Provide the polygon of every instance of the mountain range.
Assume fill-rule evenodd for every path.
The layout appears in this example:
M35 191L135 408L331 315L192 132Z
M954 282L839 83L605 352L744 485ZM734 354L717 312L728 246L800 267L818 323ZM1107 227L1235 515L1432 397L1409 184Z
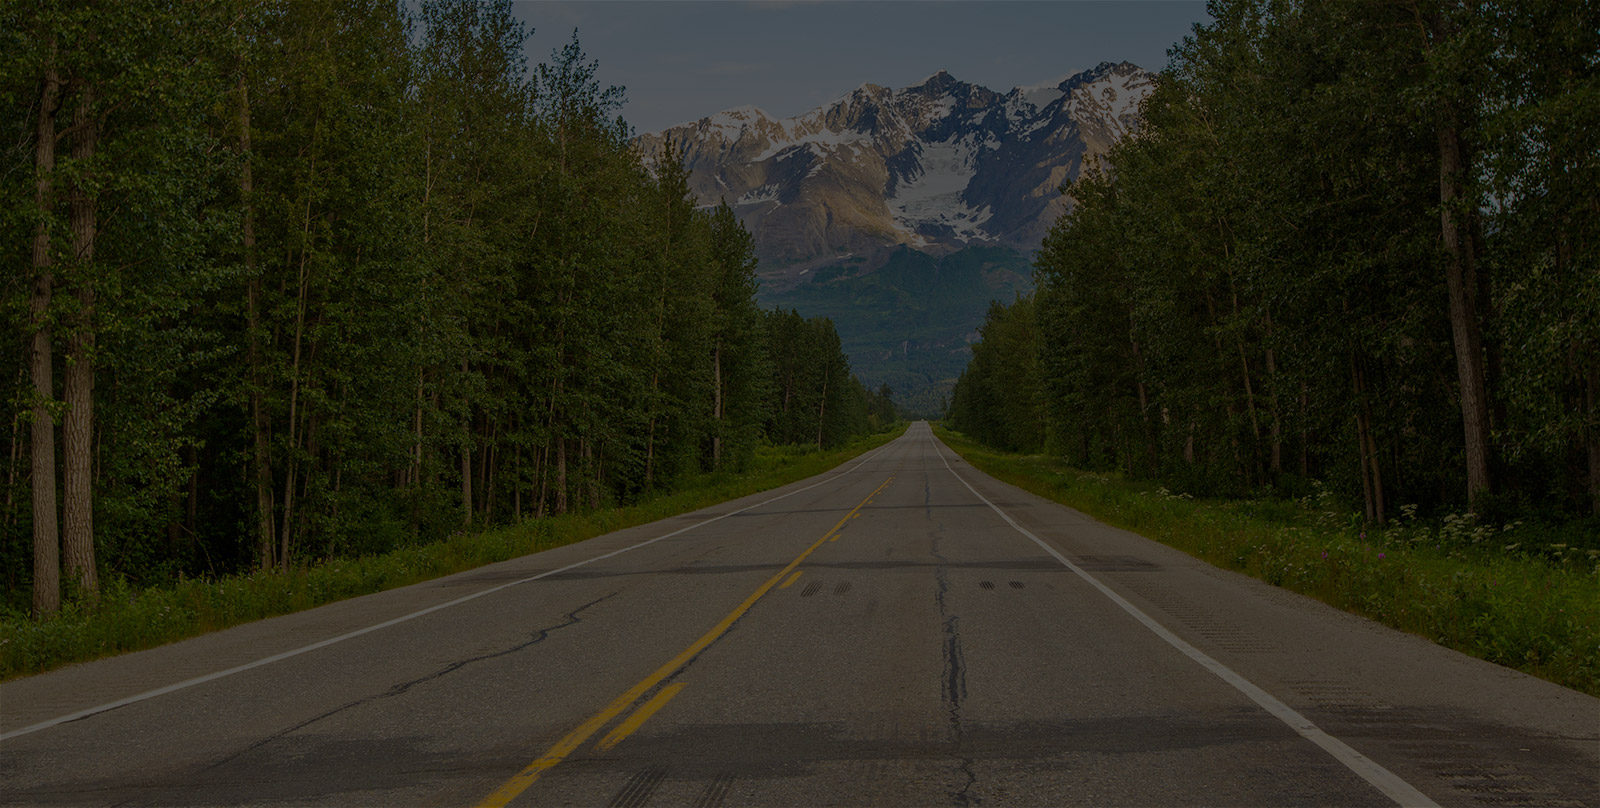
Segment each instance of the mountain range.
M727 201L754 237L765 303L833 317L856 369L869 385L890 382L902 404L918 398L928 412L961 371L990 298L1008 299L1031 288L1031 254L1069 203L1058 189L1092 159L1138 127L1139 104L1154 86L1155 75L1128 62L1105 62L1057 81L999 92L938 72L912 87L892 89L869 83L797 117L778 119L754 107L740 107L637 138L647 159L660 159L669 147L679 152L690 173L690 188L704 206ZM948 262L951 271L972 276L930 283L909 268L939 274ZM948 289L950 299L927 300L918 288ZM885 328L885 322L904 322L903 332ZM887 267L895 270L875 280L870 277Z

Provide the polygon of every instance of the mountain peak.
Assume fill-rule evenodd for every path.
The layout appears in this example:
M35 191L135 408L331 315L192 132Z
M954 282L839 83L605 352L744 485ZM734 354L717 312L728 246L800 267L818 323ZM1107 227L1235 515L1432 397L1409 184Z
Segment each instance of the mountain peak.
M1152 75L1148 72L1128 61L1118 62L1103 61L1093 67L1079 72L1064 79L1059 86L1063 91L1068 91L1074 86L1079 86L1115 76L1144 75Z
M851 253L870 263L889 249L904 247L940 255L971 245L989 244L1032 250L1069 202L1056 189L1076 175L1082 163L1138 127L1138 105L1153 85L1153 75L1127 62L1104 62L1048 85L1018 87L1003 95L957 79L943 68L914 85L894 90L867 82L827 104L789 119L773 119L754 106L742 106L637 140L642 152L653 157L668 138L682 144L692 191L706 204L726 197L754 237L764 278L784 285L801 281L804 271Z

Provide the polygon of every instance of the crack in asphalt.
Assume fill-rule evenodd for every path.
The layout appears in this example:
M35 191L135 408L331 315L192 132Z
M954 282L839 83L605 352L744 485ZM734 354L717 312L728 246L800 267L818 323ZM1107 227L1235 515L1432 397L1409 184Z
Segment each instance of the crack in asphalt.
M355 700L298 723L251 744L205 767L205 771L213 770L290 734L347 710L377 701L402 695L414 687L440 678L471 664L512 654L542 642L553 632L564 629L581 622L579 614L619 593L612 592L582 605L564 615L563 622L538 629L525 641L506 648L453 662L433 672L409 681L396 684L383 692Z
M965 663L961 640L959 616L951 613L946 599L950 589L947 560L939 551L939 544L943 536L942 524L933 533L930 553L942 563L935 571L936 579L935 602L943 622L943 675L941 679L942 698L945 704L950 737L956 749L961 772L967 778L960 788L951 792L952 803L961 806L972 806L982 801L969 793L976 782L973 758L964 754L964 730L961 706L966 696ZM925 497L931 498L931 492L925 482Z

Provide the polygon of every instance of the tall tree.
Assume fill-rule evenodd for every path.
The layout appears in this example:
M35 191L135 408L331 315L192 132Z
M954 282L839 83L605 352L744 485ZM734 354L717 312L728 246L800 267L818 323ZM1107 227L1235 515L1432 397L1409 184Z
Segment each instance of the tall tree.
M42 14L40 37L47 42L38 64L39 86L33 147L34 154L35 220L32 248L32 272L30 369L33 387L31 469L33 513L33 610L36 615L47 615L59 610L60 543L57 517L54 424L54 384L51 306L55 283L52 235L55 201L56 142L58 135L56 116L61 105L62 81L60 73L58 35L52 27L56 20Z
M740 467L748 460L758 440L770 406L768 351L761 326L761 312L755 303L757 262L751 237L724 201L715 208L710 219L710 257L714 274L711 294L713 313L711 338L712 398L711 449L707 468Z
M97 233L97 195L92 165L98 138L99 123L96 105L97 79L92 75L79 79L74 113L72 157L74 168L70 199L71 244L70 273L76 306L71 322L64 386L63 458L64 531L62 535L66 569L79 591L91 597L98 596L98 582L94 548L91 460L93 437L96 326L95 317L96 288L95 245ZM77 44L85 51L94 48L97 43L92 38Z

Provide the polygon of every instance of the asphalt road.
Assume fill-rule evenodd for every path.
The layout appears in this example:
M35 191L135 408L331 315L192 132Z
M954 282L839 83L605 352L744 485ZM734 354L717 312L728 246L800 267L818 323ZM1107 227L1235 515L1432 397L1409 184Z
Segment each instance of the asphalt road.
M205 805L231 804L438 805L1403 805L1600 806L1600 700L1458 654L1223 570L994 481L965 464L918 423L901 439L822 476L742 500L432 582L0 685L0 803L20 804Z

